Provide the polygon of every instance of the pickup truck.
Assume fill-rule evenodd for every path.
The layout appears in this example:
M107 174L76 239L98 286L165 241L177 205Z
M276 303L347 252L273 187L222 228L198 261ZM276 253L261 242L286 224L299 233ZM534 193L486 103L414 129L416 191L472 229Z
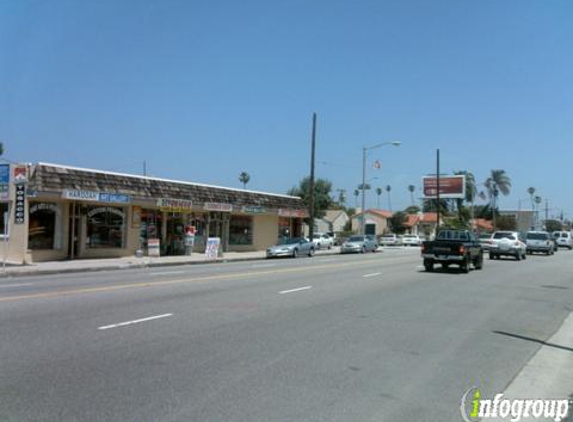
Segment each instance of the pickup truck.
M425 269L428 273L432 271L435 263L440 263L443 268L447 269L451 263L459 266L462 272L468 273L470 268L470 264L473 264L475 269L481 270L483 266L483 250L478 238L473 232L465 230L440 230L437 235L435 241L426 241L422 243L421 252Z

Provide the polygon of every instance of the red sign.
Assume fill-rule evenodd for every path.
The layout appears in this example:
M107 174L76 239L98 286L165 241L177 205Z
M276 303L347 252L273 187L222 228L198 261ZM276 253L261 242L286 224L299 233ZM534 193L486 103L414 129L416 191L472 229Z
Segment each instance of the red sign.
M17 183L22 183L27 181L26 173L27 175L26 167L22 166L17 166L19 167L14 167L13 171L14 175L14 182Z
M196 232L196 228L193 226L186 226L185 229L185 234L188 236L195 236Z
M459 198L465 198L465 175L457 175L455 176L441 176L439 179L439 186L440 198L446 199ZM437 198L438 188L438 178L434 176L427 176L422 179L424 199L433 199Z

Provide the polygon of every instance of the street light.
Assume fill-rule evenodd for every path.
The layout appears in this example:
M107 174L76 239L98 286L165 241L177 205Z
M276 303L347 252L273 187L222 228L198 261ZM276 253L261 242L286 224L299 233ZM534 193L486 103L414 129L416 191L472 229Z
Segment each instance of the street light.
M362 188L362 222L361 226L362 235L365 235L365 190L364 188L366 184L366 151L371 150L387 145L392 145L397 147L401 145L401 141L393 141L391 142L386 142L378 144L368 147L363 147L363 155Z

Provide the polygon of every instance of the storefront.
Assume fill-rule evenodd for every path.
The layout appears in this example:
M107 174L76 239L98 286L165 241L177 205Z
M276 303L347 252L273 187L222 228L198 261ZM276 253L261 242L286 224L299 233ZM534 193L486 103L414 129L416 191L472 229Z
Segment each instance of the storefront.
M160 256L203 252L208 238L217 237L221 239L222 251L250 251L263 250L276 242L279 237L301 235L302 220L306 215L299 197L172 181L139 176L44 164L26 166L27 182L18 197L14 183L2 187L2 169L0 169L0 225L5 224L7 233L11 230L10 219L17 220L21 227L16 236L12 235L4 249L11 260L18 262L30 262L51 260L132 256L139 253L148 254L150 249L157 250Z

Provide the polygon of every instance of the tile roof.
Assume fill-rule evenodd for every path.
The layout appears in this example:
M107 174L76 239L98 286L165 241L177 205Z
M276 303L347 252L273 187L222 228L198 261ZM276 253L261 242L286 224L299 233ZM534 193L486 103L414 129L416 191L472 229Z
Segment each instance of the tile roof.
M157 178L87 169L44 163L39 163L33 167L29 181L29 188L40 192L56 192L68 189L120 193L142 198L170 198L187 199L197 203L212 202L230 204L238 206L259 206L271 208L304 209L304 204L299 197L215 186Z
M392 217L393 213L389 211L376 209L367 209L364 214L372 214L387 219ZM361 216L362 214L361 212L356 214L353 217Z

